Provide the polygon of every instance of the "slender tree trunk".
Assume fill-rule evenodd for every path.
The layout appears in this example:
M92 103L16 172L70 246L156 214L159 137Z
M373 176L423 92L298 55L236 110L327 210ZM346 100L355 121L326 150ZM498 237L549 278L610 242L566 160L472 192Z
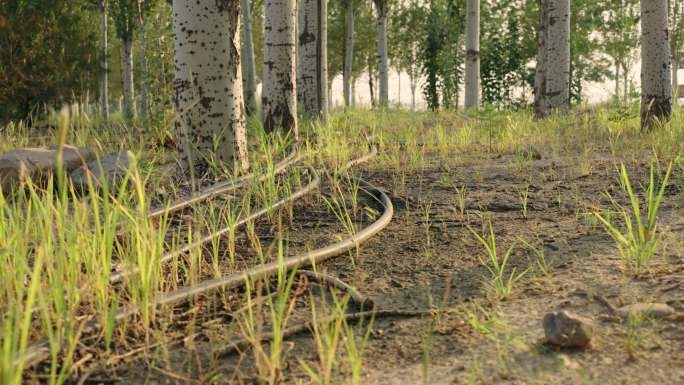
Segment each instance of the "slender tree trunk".
M264 55L264 60L262 82L263 86L262 97L262 113L266 132L272 132L278 130L291 133L292 139L297 140L297 107L295 66L296 14L295 0L265 0Z
M397 84L397 103L400 108L401 106L401 69L399 68L397 68L397 77L398 75Z
M657 120L669 121L671 116L672 100L670 61L670 50L667 0L641 0L641 82L642 90L641 113L641 129L651 129Z
M216 159L226 164L243 169L248 168L240 54L239 22L240 1L218 2L214 0L201 0L195 1L173 0L174 29L175 33L174 48L175 77L174 84L174 102L177 116L176 125L178 150L181 155L181 164L191 167L210 159Z
M546 59L547 37L547 27L546 23L547 15L547 4L549 0L538 0L539 16L539 23L537 31L537 51L535 72L534 101L534 113L536 118L543 118L547 113L546 100L544 96L546 85Z
M547 22L548 28L547 64L546 96L548 100L549 109L565 111L569 109L570 103L570 86L569 82L570 66L570 0L553 0L549 2L548 20Z
M570 103L570 0L539 0L540 22L538 32L538 42L537 65L535 76L535 114L536 118L542 118L553 110L567 111Z
M389 8L387 0L374 0L377 13L376 23L377 27L378 51L378 57L379 103L380 107L387 107L389 102L388 95L388 78L389 70L388 53L387 30L387 19Z
M313 117L318 117L324 120L327 118L328 102L327 55L327 0L301 0L299 9L297 79L297 90L298 102L306 113Z
M409 73L409 81L411 93L411 110L415 112L416 106L416 90L417 86L416 81L416 77L412 68Z
M108 75L108 25L107 4L106 0L101 0L99 4L100 12L100 41L101 45L100 72L100 83L101 92L100 96L101 110L105 122L105 126L109 124L109 117L110 113L109 108L109 98Z
M620 66L617 60L615 62L615 98L618 103L620 100Z
M142 119L146 119L149 115L148 84L148 75L146 57L146 38L144 22L142 11L139 4L137 23L140 39L140 82L140 114Z
M466 5L466 50L465 71L466 75L465 80L465 109L476 108L479 106L480 80L480 54L479 50L480 26L480 0L467 0Z
M251 24L249 0L241 0L242 12L242 33L243 37L242 52L242 65L243 81L245 108L247 114L252 114L257 110L256 93L257 88L253 41Z
M351 81L351 107L355 107L356 105L356 78L352 78Z
M623 98L625 102L629 102L629 71L628 69L624 64L622 68L623 76Z
M677 104L678 100L678 96L679 80L678 81L679 58L675 56L673 59L672 70L672 84L673 104Z
M345 107L351 107L351 90L354 44L354 5L353 0L345 0L346 17L345 38L345 52L343 76L343 89L344 103Z
M328 81L327 92L327 107L328 111L331 111L333 109L333 105L332 86L332 81L330 81L329 83Z
M128 35L122 39L122 54L121 58L122 60L123 82L124 112L127 117L134 117L136 113L134 90L133 65L133 43L132 36Z
M373 70L371 66L368 66L368 80L370 96L370 100L371 106L375 106L374 84L375 83L373 75Z

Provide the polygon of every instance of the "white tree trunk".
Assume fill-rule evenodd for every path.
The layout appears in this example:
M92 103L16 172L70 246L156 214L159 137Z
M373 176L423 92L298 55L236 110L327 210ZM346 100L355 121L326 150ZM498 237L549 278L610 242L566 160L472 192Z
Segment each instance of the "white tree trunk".
M101 110L106 125L109 125L109 98L108 75L108 25L107 4L106 0L101 0L99 4L100 12L100 36L101 50L100 67L101 73L100 86L101 92L100 96Z
M678 72L679 66L678 64L679 60L676 56L673 61L672 68L672 92L674 100L672 101L676 104L677 103L678 95L679 82L678 77Z
M618 62L616 60L615 65L615 97L616 101L620 102L620 87L619 89L620 83L620 66Z
M174 30L174 62L175 66L174 99L177 117L176 121L177 143L183 165L192 167L209 159L219 160L225 164L244 169L248 168L240 54L239 23L240 3L236 1L199 0L195 1L173 0Z
M124 112L127 117L134 117L136 112L135 105L133 67L133 43L132 36L122 39L122 74L123 82Z
M300 0L299 7L297 78L297 88L298 102L308 115L314 117L327 118L328 102L327 55L327 0Z
M480 42L480 0L467 0L466 7L466 44L465 75L465 107L466 109L479 107L480 87L480 54L479 50Z
M345 0L346 17L345 38L345 52L343 76L343 89L344 103L345 107L351 107L351 88L353 64L354 29L354 13L353 0Z
M400 107L401 105L401 69L397 68L397 103Z
M534 113L537 118L543 118L547 113L546 99L544 95L544 91L546 87L546 57L547 35L547 27L546 23L547 17L547 4L549 0L538 0L539 16L539 22L537 32L537 51L535 72L534 101Z
M387 0L374 0L376 8L377 16L376 22L377 28L378 50L378 56L379 60L378 64L379 98L379 104L381 107L385 107L389 105L388 92L388 78L389 70L387 32L387 19L389 8Z
M416 107L416 90L417 86L415 78L413 75L410 75L410 80L409 78L410 83L411 95L411 110L415 111Z
M293 139L297 139L297 109L295 63L295 43L296 13L295 0L265 0L264 52L262 104L263 121L266 132L271 132L281 129L285 132L290 132Z
M254 55L253 38L252 34L250 13L249 0L242 0L242 30L243 34L242 55L242 70L243 76L244 98L246 110L246 114L252 114L257 110L256 93L257 84L256 81L256 71Z
M655 120L669 120L671 115L672 93L670 62L670 49L668 19L668 0L641 0L641 84L642 90L641 113L641 128L652 128Z
M570 103L570 0L539 0L540 14L538 41L537 66L535 74L535 115L542 118L552 111L567 111Z
M144 21L142 13L142 9L139 9L137 20L137 25L140 38L140 81L140 114L143 119L147 119L149 115L148 86L147 84L148 80L148 75L146 57L146 37Z
M564 111L568 109L570 104L570 31L570 0L552 0L548 2L547 27L548 34L546 56L547 70L545 95L547 99L548 108L554 110L560 110Z

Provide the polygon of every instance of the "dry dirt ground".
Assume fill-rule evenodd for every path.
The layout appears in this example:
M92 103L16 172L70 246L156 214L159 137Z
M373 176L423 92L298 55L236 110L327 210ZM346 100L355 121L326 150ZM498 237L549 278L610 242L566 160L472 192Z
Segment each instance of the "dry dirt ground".
M613 315L604 302L616 307L639 302L669 303L680 315L684 308L684 246L680 235L684 225L681 170L675 170L660 212L661 244L646 274L638 279L626 274L614 241L590 213L611 207L603 192L609 192L624 203L614 159L600 154L581 161L580 156L550 157L540 151L542 157L521 163L516 155L486 155L449 161L428 157L424 165L399 177L398 173L361 167L356 172L391 195L396 213L389 226L351 255L336 257L317 268L341 279L373 299L379 309L434 310L433 316L377 318L363 358L362 384L684 384L684 318L679 316L628 323ZM220 357L211 353L236 337L236 330L210 300L195 306L194 311L204 313L192 328L177 329L175 337L189 337L181 344L169 343L120 359L118 365L94 372L84 383L257 383L252 351ZM298 203L286 236L292 252L333 241L346 233L322 201L309 199ZM502 300L494 299L486 285L490 272L479 262L484 250L467 227L479 231L488 220L493 224L500 253L516 242L511 263L519 271L530 270L514 285L512 297ZM592 319L597 331L587 349L562 350L545 344L542 319L546 313L563 309ZM315 364L318 358L310 332L287 338L282 376L285 383L311 383L299 360ZM310 319L309 290L302 289L290 323ZM333 383L350 383L350 371L340 347ZM648 181L648 163L627 163L634 185ZM549 268L548 275L538 271L535 253L520 243L521 238L543 250ZM273 240L272 226L262 222L257 229L265 243ZM460 213L458 189L465 187L465 212ZM249 256L249 243L243 235L238 248ZM521 195L528 194L528 216L523 215Z

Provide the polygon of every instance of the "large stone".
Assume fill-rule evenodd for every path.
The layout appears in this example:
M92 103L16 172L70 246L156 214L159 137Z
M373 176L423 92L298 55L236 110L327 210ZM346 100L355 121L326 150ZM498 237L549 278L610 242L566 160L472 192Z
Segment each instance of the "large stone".
M30 179L36 183L43 183L49 176L54 174L57 170L57 157L58 153L56 145L49 148L22 148L0 155L0 185L5 193L14 190L23 180ZM63 168L65 172L71 171L87 163L95 158L94 153L88 149L65 145L63 149Z
M623 318L642 316L648 316L657 318L661 318L669 316L675 313L675 310L669 305L662 303L637 303L617 308L616 313Z
M81 167L71 172L70 177L76 188L84 191L88 191L88 174L90 177L95 188L101 188L105 182L108 187L116 189L118 185L129 170L133 154L128 151L108 154Z
M567 311L556 312L548 313L543 320L543 325L547 342L555 346L571 348L579 348L588 346L591 340L594 330L593 322L589 319Z

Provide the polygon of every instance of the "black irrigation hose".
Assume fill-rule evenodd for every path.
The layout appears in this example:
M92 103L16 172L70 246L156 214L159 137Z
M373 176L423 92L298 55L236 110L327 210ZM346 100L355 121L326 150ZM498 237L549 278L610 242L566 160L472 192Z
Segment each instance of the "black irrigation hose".
M287 270L318 263L357 247L386 227L389 223L393 215L393 207L390 198L383 192L364 180L359 179L361 191L373 196L384 208L383 214L375 222L349 238L328 246L301 255L288 258L283 261L283 267ZM234 273L225 277L205 281L193 287L184 287L161 295L151 306L161 306L176 303L201 294L217 290L235 288L243 285L247 282L265 278L275 273L281 268L276 261L239 273ZM44 340L29 346L24 355L15 359L15 365L22 359L26 367L35 365L48 357L50 344L48 340ZM131 306L118 312L114 321L120 321L138 313L140 308L136 306ZM297 198L304 195L320 184L320 179L313 169L314 181L293 195L299 194ZM102 329L96 320L85 321L81 330L86 333ZM345 169L366 161L376 155L375 147L372 152L367 155L349 162L345 165ZM205 243L214 238L214 234L204 238ZM262 210L272 210L273 206ZM228 229L223 229L218 232L224 232ZM127 275L133 274L131 270ZM124 277L120 275L119 280Z

